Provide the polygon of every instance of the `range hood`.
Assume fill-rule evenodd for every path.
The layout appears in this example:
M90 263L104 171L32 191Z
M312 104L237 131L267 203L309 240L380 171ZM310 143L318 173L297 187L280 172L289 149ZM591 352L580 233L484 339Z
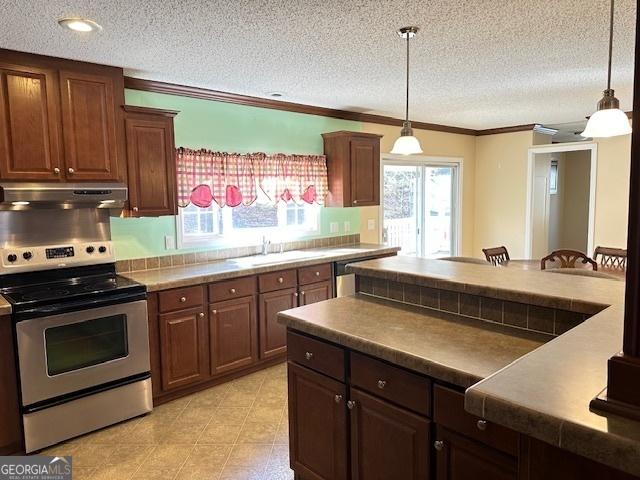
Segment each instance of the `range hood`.
M56 209L95 208L118 209L123 207L127 199L127 188L125 184L119 183L37 183L5 182L0 184L0 210L26 210L43 208Z

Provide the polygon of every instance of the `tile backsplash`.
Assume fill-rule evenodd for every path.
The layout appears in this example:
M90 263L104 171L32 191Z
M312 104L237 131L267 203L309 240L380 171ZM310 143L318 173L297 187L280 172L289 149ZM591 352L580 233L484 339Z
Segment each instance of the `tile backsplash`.
M254 246L219 249L171 255L147 257L127 260L120 260L116 262L116 270L120 273L172 267L204 263L259 254L263 248L259 245ZM288 242L272 244L269 248L271 252L279 252L282 244L282 250L286 251L302 249L351 245L360 243L360 234L353 234Z
M466 293L399 282L387 279L359 276L359 289L361 293L396 301L411 305L415 305L494 323L502 324L517 328L553 335L560 335L586 320L590 315L577 312L498 299L486 296L474 295Z

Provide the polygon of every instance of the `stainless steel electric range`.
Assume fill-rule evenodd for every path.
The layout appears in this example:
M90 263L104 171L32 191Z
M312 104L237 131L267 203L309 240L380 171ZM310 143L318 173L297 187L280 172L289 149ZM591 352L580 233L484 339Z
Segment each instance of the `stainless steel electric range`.
M143 285L116 274L113 247L111 242L108 212L84 208L76 210L39 210L19 212L0 212L0 292L11 304L17 350L23 422L26 452L32 452L73 437L152 411L146 292ZM53 240L44 244L43 239Z

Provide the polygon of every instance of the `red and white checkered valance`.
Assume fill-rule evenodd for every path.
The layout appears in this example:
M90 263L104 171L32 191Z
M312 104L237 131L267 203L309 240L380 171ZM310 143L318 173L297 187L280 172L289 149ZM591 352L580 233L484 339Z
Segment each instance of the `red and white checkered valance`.
M176 150L176 168L179 206L185 207L191 203L200 207L209 207L213 201L221 207L226 206L251 205L257 198L257 188L261 189L272 202L323 203L328 190L326 157L322 155L267 154L263 153L239 154L182 148Z

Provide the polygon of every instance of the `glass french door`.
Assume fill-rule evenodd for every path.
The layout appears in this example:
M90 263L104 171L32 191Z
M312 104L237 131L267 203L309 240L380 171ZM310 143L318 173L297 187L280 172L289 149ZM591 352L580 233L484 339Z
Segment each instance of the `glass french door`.
M457 207L457 187L458 169L457 164L404 163L397 161L383 162L383 240L388 244L401 247L400 255L419 256L433 258L457 255L456 229Z

